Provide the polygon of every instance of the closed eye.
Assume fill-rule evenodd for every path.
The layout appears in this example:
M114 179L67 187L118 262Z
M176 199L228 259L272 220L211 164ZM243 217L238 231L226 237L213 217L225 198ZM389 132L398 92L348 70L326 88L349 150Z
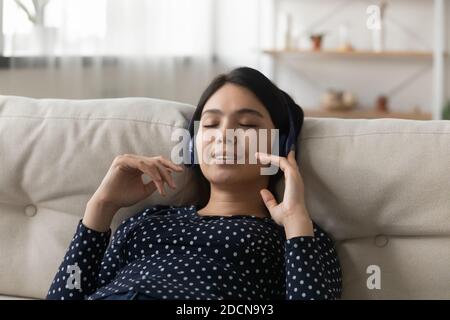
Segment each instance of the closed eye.
M249 128L254 128L259 126L255 124L254 124L239 124L239 126ZM211 128L216 127L219 125L217 124L210 124L208 125L203 125L204 128Z

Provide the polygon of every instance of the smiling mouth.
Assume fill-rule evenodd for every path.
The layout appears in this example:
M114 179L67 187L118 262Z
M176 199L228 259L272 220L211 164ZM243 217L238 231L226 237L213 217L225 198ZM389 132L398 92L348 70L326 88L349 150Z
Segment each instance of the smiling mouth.
M235 160L238 158L234 156L213 156L213 159L220 160Z
M218 164L228 164L228 165L232 164L236 164L238 163L238 159L242 159L240 158L242 157L238 158L237 155L214 155L213 153L212 157L213 161Z

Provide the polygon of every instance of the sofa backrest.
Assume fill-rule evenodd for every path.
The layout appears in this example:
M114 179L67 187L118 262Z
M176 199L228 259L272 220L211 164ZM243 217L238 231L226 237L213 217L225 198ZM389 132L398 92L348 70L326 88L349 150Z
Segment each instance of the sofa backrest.
M343 299L450 299L450 121L422 121L391 119L354 120L348 119L327 119L311 118L306 120L299 144L302 148L300 168L304 180L306 203L311 216L335 239L343 271ZM374 278L380 275L379 283Z
M343 270L343 298L450 298L450 169L450 121L420 121L389 119L357 120L306 118L298 144L300 170L305 183L306 206L313 219L334 238ZM145 98L82 100L33 99L0 95L0 294L37 298L43 298L81 218L87 202L100 183L115 156L126 153L170 156L172 147L179 142L170 140L174 128L186 128L195 107L186 104ZM183 205L197 203L199 198L198 180L190 169L174 176L179 188L175 191L168 189L169 197L160 197L157 193L131 207L121 209L114 220L113 229L123 219L150 205L157 204ZM367 282L371 283L378 266L381 277L381 289L368 289ZM277 189L279 198L283 190L282 182Z

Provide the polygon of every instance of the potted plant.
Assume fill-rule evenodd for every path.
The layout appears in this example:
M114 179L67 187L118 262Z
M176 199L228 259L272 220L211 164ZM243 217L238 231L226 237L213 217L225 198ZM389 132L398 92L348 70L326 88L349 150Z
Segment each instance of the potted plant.
M312 43L312 48L314 51L318 51L321 50L322 46L323 38L325 34L323 33L313 33L310 35L310 39Z
M50 0L32 0L33 8L33 14L32 12L28 6L21 0L15 0L16 4L20 7L19 8L23 10L27 16L28 20L34 24L35 25L44 25L45 9L49 1Z
M450 120L450 99L445 106L444 106L442 114L442 119L445 120Z
M53 52L56 40L57 29L53 27L49 27L45 25L45 12L48 4L50 0L31 0L31 6L27 5L29 3L22 0L14 0L17 5L26 15L28 19L33 25L33 29L30 35L31 38L30 41L26 41L26 50L30 50L30 42L31 44L31 48L35 49L37 54L48 54Z

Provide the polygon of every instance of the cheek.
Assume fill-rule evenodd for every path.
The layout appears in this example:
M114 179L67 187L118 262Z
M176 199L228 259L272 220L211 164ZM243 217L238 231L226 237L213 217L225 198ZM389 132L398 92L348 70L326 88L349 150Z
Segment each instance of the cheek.
M197 134L195 140L196 148L198 151L201 147L202 148L203 143L202 139L203 133L202 135L202 130L199 130Z
M209 153L208 154L208 149L211 144L213 137L212 138L210 134L204 132L200 129L197 134L195 140L197 157L200 162L204 162L206 160L205 158ZM203 161L200 160L203 159Z
M272 139L273 129L268 129L265 131L265 135L261 135L260 140L260 144L264 146L265 150L261 150L262 152L271 153L272 149Z
M245 146L246 164L255 164L256 160L254 156L254 152L258 151L259 152L267 153L271 153L272 149L272 145L271 130L269 129L263 129L256 134L245 134L245 140Z

